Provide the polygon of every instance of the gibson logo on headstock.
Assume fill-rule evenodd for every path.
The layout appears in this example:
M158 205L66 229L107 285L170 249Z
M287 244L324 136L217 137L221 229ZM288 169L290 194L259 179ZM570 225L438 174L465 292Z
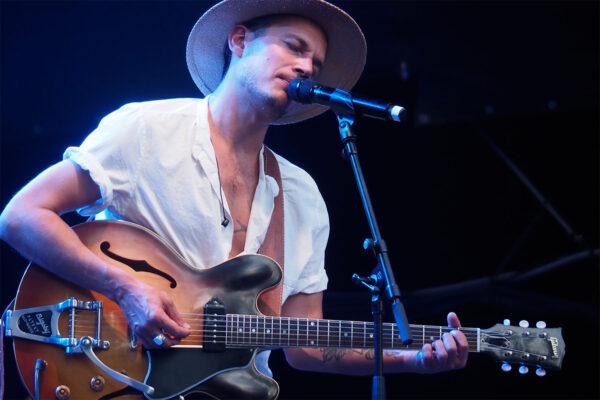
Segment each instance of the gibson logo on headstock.
M552 352L553 353L552 358L558 358L558 347L559 343L558 339L554 337L550 337L549 340L551 344Z

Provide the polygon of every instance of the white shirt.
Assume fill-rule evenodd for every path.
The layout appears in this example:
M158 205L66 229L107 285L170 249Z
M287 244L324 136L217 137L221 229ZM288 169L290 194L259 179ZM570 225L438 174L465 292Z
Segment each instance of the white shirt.
M208 99L172 99L128 104L103 118L98 127L85 140L80 147L68 147L63 156L89 171L91 177L100 188L101 198L94 203L77 210L82 216L104 213L96 218L123 219L146 226L171 243L194 268L207 268L227 260L231 249L234 224L220 225L223 219L221 198L227 218L231 220L229 208L220 188L216 158L211 141L207 117ZM283 302L291 295L299 293L315 293L325 290L328 282L324 267L324 254L329 232L328 214L322 197L313 179L304 171L276 154L280 169L284 198L284 269ZM279 187L274 179L264 173L262 149L260 158L259 179L252 205L243 254L257 252L265 236Z

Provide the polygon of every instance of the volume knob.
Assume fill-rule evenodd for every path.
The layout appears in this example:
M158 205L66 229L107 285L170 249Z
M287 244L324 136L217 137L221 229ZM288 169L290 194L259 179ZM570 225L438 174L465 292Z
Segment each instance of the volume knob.
M61 400L65 400L69 398L70 396L70 389L68 386L64 385L60 385L56 388L55 393L56 399Z

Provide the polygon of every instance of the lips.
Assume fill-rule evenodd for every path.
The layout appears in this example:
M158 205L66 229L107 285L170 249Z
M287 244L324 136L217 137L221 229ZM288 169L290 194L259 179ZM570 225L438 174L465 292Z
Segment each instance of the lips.
M288 86L292 79L290 78L280 77L276 77L279 79L285 82L286 83L286 87Z

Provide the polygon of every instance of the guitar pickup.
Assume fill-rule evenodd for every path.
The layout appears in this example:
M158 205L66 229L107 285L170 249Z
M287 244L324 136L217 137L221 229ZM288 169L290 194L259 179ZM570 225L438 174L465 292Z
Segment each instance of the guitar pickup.
M226 324L226 313L224 304L218 298L213 298L205 304L204 308L203 337L203 350L209 352L225 352Z
M79 341L76 337L76 318L78 310L94 313L96 325L94 338L92 338L94 348L105 349L110 348L110 342L101 340L101 325L103 305L103 301L83 301L72 298L56 304L17 310L7 310L5 334L8 337L15 337L62 346L66 348L66 353L82 353ZM59 327L59 317L65 311L69 312L68 336L62 337Z

